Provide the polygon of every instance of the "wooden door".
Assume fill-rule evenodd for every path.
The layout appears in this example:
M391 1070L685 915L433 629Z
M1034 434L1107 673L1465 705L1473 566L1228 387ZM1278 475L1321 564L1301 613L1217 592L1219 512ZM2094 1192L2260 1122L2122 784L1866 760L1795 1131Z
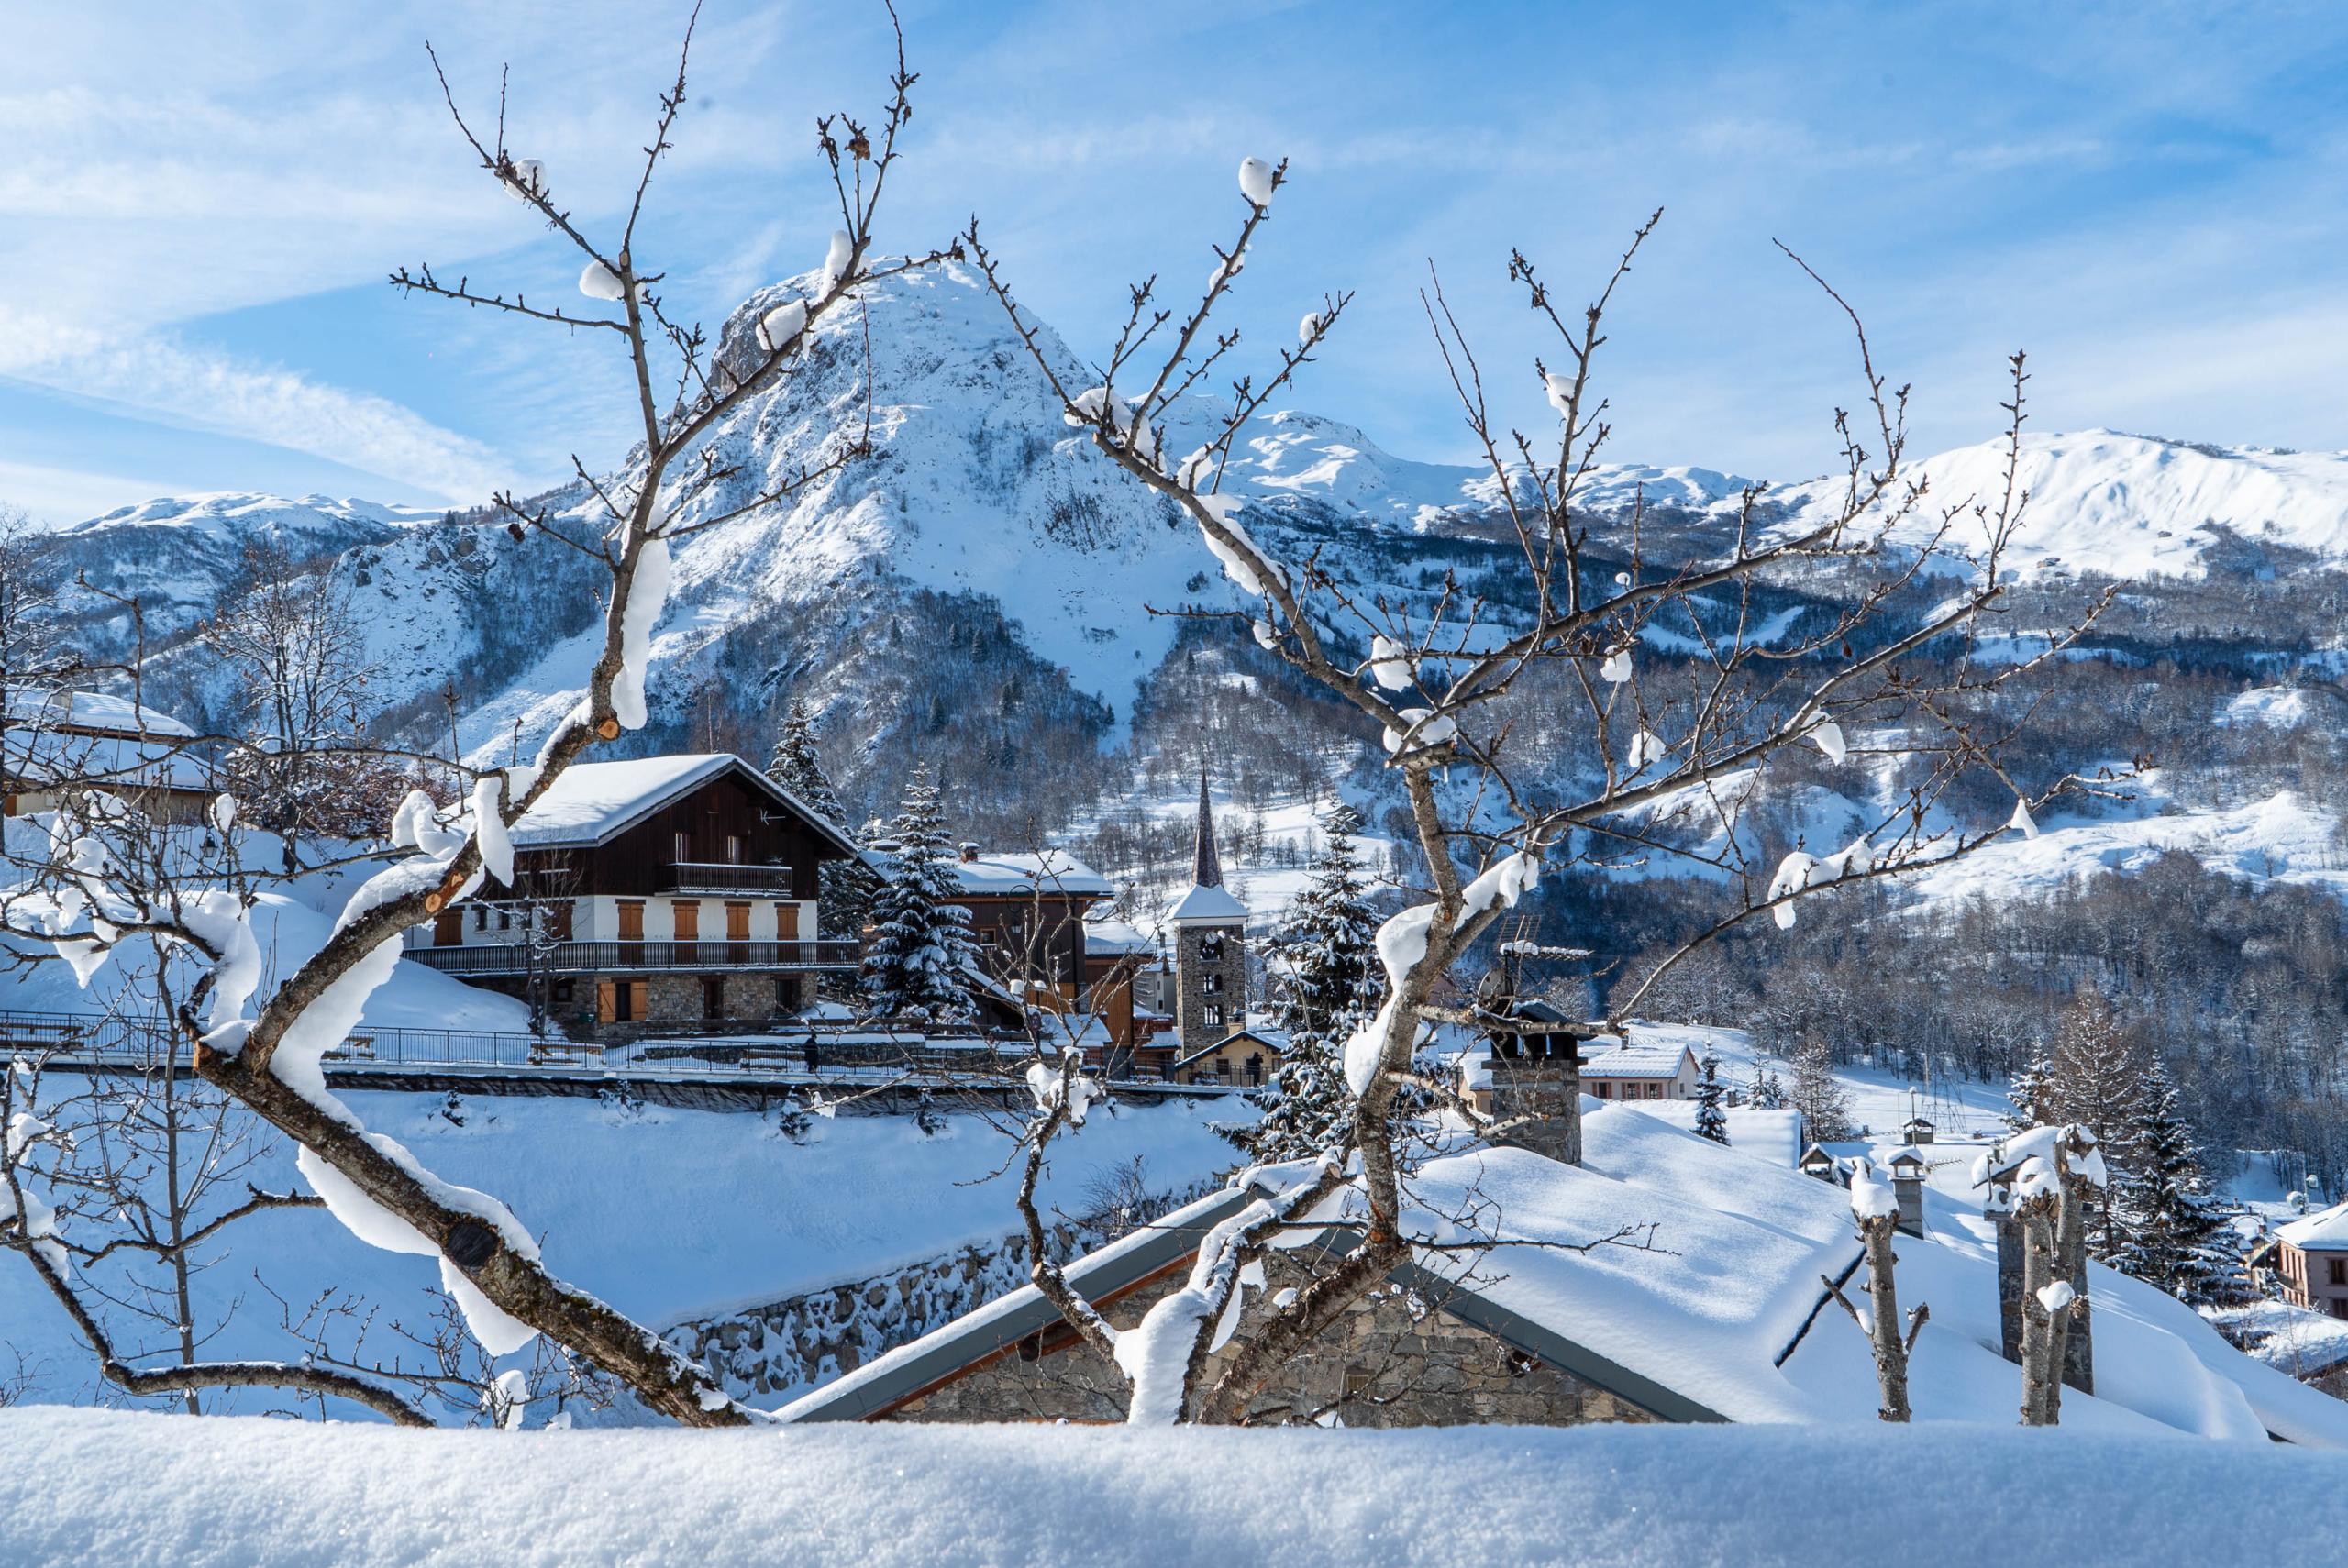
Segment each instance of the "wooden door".
M747 942L750 937L750 903L728 901L725 905L726 939L729 943Z
M435 916L433 930L433 945L442 947L460 945L462 942L463 922L463 910L458 906L450 905L441 909Z
M617 901L618 939L626 942L641 942L644 937L644 904L642 900L623 900Z
M596 1017L599 1023L608 1024L618 1021L617 999L617 988L612 980L598 980L596 984Z

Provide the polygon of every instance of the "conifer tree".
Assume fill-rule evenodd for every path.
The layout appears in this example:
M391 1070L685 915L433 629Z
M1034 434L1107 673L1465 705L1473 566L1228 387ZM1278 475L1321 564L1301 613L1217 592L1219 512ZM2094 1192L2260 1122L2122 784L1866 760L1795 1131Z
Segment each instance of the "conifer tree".
M2210 1193L2196 1151L2191 1129L2178 1110L2178 1094L2164 1066L2155 1060L2145 1077L2140 1112L2129 1134L2133 1160L2120 1175L2116 1214L2121 1240L2110 1259L2115 1266L2195 1305L2232 1304L2250 1297L2237 1248L2232 1244L2229 1214Z
M2058 1121L2052 1088L2053 1065L2043 1052L2033 1055L2011 1076L2009 1091L2012 1110L2003 1119L2010 1129L2017 1132Z
M1764 1066L1756 1065L1754 1085L1750 1096L1751 1103L1757 1109L1776 1110L1784 1109L1786 1104L1785 1091L1781 1081L1773 1070Z
M1340 1059L1344 1043L1382 1001L1383 980L1373 945L1378 921L1367 903L1368 884L1353 839L1362 824L1357 814L1341 802L1323 819L1324 845L1311 880L1292 906L1277 947L1287 971L1272 1003L1275 1025L1288 1032L1288 1046L1271 1080L1253 1099L1263 1113L1257 1123L1234 1131L1233 1141L1262 1163L1307 1157L1348 1143L1353 1099L1344 1081Z
M1718 1077L1719 1060L1717 1055L1708 1052L1702 1060L1702 1076L1698 1088L1698 1106L1695 1129L1699 1135L1725 1145L1731 1141L1721 1100L1723 1088Z
M803 699L792 699L765 768L767 777L812 810L824 815L850 840L860 842L818 757L813 719ZM868 922L880 878L862 861L850 858L825 862L819 870L818 934L828 937L855 937Z
M894 867L876 893L873 908L874 933L858 976L865 1016L874 1019L908 1019L946 1026L969 1023L974 1010L967 978L976 966L976 947L969 931L969 911L956 900L961 896L940 813L938 792L924 766L915 768L887 836L894 845Z
M1793 1077L1789 1092L1792 1106L1802 1113L1806 1130L1803 1135L1811 1141L1826 1142L1855 1136L1846 1091L1833 1073L1831 1058L1823 1040L1811 1039L1798 1048L1791 1059Z
M2110 1002L2091 988L2083 988L2058 1021L2040 1106L2044 1124L2072 1123L2092 1132L2108 1164L2122 1176L2137 1164L2132 1139L2144 1109L2145 1055L2120 1022ZM2091 1242L2097 1257L2112 1258L2121 1240L2116 1209L2117 1180L2098 1189L2092 1204Z

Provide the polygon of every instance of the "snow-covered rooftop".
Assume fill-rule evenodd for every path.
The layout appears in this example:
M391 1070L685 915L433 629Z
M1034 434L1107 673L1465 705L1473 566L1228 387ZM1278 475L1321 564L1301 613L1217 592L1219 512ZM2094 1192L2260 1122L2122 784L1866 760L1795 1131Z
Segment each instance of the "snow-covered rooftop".
M141 739L121 734L92 734L36 726L8 728L0 733L0 767L14 778L36 785L63 783L85 784L99 788L163 788L195 791L209 787L204 761L172 739Z
M1087 921L1084 929L1087 953L1102 954L1154 953L1157 949L1157 942L1130 923L1113 920Z
M1580 1067L1585 1077L1629 1078L1676 1078L1690 1057L1685 1047L1623 1046L1584 1059Z
M733 773L793 811L845 853L857 854L857 847L832 822L732 754L681 754L621 761L574 763L565 769L512 831L512 843L525 849L602 845L659 808L719 777Z
M1501 1241L1527 1243L1489 1255L1423 1253L1416 1266L1453 1290L1451 1309L1467 1314L1468 1299L1539 1330L1589 1363L1665 1395L1686 1419L1875 1426L1878 1392L1866 1341L1839 1312L1821 1309L1821 1275L1838 1276L1859 1254L1846 1194L1777 1162L1683 1132L1632 1106L1585 1103L1585 1164L1569 1167L1520 1149L1471 1145L1428 1161L1412 1177L1412 1229L1455 1234L1449 1216L1477 1209ZM2300 1443L2348 1448L2348 1408L2234 1351L2190 1309L2151 1286L2093 1264L2097 1395L2066 1397L2065 1430L2186 1433L2263 1446L2269 1433ZM1899 1280L1903 1301L1932 1306L1910 1369L1917 1421L2012 1422L2021 1373L2000 1356L1994 1233L1974 1209L1927 1190L1924 1235L1902 1243ZM967 1338L975 1354L993 1348L980 1329L1037 1300L1031 1286L861 1368L847 1381L869 1394L903 1365L934 1381ZM1167 1226L1211 1224L1235 1195L1224 1193L1167 1219ZM788 1412L804 1419L833 1403L822 1390ZM1628 1227L1633 1243L1570 1249ZM1335 1220L1346 1193L1315 1217ZM1113 1249L1075 1266L1088 1275Z
M114 694L67 689L39 690L20 688L8 690L5 703L8 724L49 728L70 726L118 734L183 739L192 737L195 733L179 719Z
M1174 906L1168 918L1176 923L1210 923L1244 922L1247 916L1246 909L1225 888L1193 885Z
M2276 1234L2285 1242L2303 1251L2348 1251L2348 1202L2343 1202L2278 1227Z
M980 853L973 858L957 859L951 866L965 893L979 897L1014 897L1040 892L1078 897L1110 897L1114 890L1106 878L1062 850L1048 849L1039 854L1015 853Z

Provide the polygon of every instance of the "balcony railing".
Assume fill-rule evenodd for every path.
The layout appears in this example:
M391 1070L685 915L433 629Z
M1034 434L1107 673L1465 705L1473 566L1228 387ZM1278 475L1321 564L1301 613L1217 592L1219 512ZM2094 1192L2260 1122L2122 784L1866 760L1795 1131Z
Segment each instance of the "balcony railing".
M811 940L792 942L759 941L580 941L556 944L535 954L523 943L407 949L402 955L449 974L461 976L576 975L678 971L741 970L792 971L854 968L860 960L860 945L852 940Z
M660 892L737 894L788 898L793 894L793 868L784 865L758 865L680 861L663 866Z

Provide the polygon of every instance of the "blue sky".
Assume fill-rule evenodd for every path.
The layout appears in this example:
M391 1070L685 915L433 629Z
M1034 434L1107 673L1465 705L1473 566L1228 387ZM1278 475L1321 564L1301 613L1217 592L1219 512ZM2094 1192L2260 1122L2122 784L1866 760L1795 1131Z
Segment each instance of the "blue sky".
M1504 271L1513 244L1578 304L1649 209L1667 218L1622 298L1600 374L1615 408L1615 456L1795 479L1830 465L1832 409L1856 396L1855 356L1831 306L1773 250L1772 237L1799 248L1862 308L1890 375L1914 383L1919 453L1989 436L2007 351L2032 350L2036 429L2099 425L2226 442L2348 448L2348 7L2316 5L1028 5L903 0L919 105L882 243L924 248L979 213L1026 300L1082 350L1105 347L1130 277L1202 275L1236 211L1233 170L1243 154L1291 158L1293 180L1250 261L1235 320L1277 342L1324 287L1360 291L1344 334L1292 399L1412 458L1469 455L1416 298L1434 260L1512 417L1544 419L1528 358L1543 347ZM58 522L181 490L249 489L443 503L614 460L625 442L626 389L603 346L392 293L380 280L402 262L572 299L576 267L473 168L448 123L422 46L438 44L470 105L485 107L511 61L510 135L591 222L623 202L684 9L665 0L501 4L31 6L14 14L0 120L0 497ZM886 61L878 4L708 1L691 105L643 252L671 273L670 296L712 322L753 285L815 264L828 231L809 138L817 112L877 104Z

